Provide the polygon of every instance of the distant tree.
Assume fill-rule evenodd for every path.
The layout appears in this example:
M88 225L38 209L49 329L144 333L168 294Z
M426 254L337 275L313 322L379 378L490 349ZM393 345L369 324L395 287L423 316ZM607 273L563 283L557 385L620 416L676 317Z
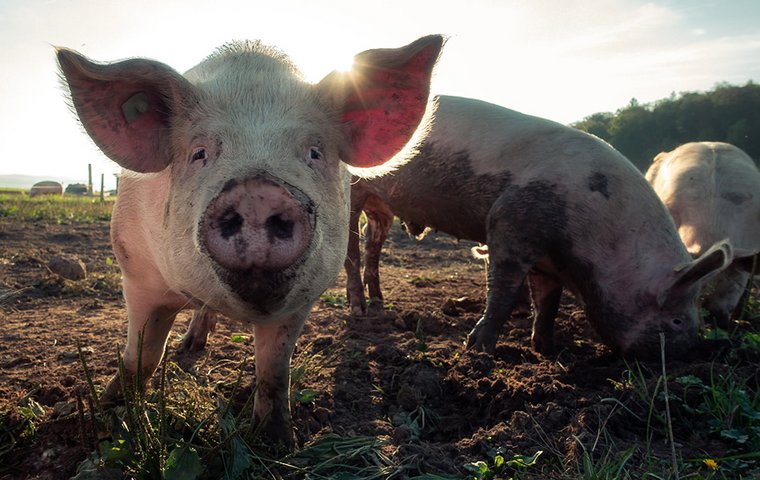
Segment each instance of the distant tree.
M652 159L651 152L657 149L651 142L654 124L652 117L652 112L645 107L638 104L634 99L627 107L618 111L612 121L610 128L610 143L640 168Z
M633 97L628 105L613 114L606 112L592 114L571 125L605 139L634 163L642 171L647 169L653 157L661 151L671 150L681 144L693 141L725 141L742 149L757 161L760 157L760 86L751 81L742 86L735 86L725 83L719 83L710 92L683 92L677 95L673 92L668 98L642 105Z
M610 136L609 130L614 116L611 112L602 112L600 113L596 113L585 118L581 121L574 124L572 126L597 136L609 142Z

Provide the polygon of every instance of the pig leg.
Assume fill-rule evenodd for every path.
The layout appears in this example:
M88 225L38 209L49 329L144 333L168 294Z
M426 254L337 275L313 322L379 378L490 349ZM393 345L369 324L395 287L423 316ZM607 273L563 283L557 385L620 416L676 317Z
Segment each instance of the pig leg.
M504 324L510 317L519 297L520 289L528 273L538 260L545 256L554 232L553 219L557 212L553 205L543 200L552 187L537 184L521 188L508 189L494 204L489 212L487 220L487 244L489 248L489 257L487 304L485 312L468 336L467 348L494 354L497 340Z
M366 233L365 254L364 283L368 289L370 304L383 306L383 295L380 287L379 266L381 250L391 228L394 216L388 206L377 197L369 196L364 207L368 222Z
M361 278L361 260L359 226L359 222L363 206L366 199L365 195L357 191L357 187L352 187L351 192L351 204L349 222L349 233L347 255L344 262L344 266L346 273L346 293L348 301L351 307L351 313L358 316L366 313L367 309L366 300L364 294L364 289Z
M166 343L176 315L185 302L182 298L169 292L165 293L167 289L145 289L140 287L140 282L132 282L125 276L123 281L128 317L127 343L123 356L127 385L132 385L138 377L143 384L137 387L142 388L158 366L163 356ZM122 383L118 372L109 382L102 396L102 401L106 404L123 400ZM138 375L138 363L141 370ZM155 292L161 292L158 296Z
M553 350L553 344L554 324L559 308L562 291L562 285L553 278L539 273L532 272L529 276L528 280L534 312L534 317L531 340L534 350L545 355Z
M218 315L214 312L202 308L194 311L187 331L181 341L178 352L198 352L203 350L206 346L208 335L215 330L215 327L218 320Z
M280 322L264 325L254 324L254 348L257 383L254 400L254 418L257 423L264 422L262 431L265 437L277 443L281 443L291 449L294 443L290 411L290 360L303 324L311 309L310 305Z

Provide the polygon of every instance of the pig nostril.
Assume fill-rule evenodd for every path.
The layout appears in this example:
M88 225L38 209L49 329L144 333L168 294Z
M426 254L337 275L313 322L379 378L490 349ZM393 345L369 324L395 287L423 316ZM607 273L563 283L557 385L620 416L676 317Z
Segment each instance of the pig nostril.
M293 237L295 222L284 218L280 215L273 215L266 220L266 228L268 233L274 237L283 240L287 240Z
M218 224L220 231L222 237L226 240L240 232L243 224L243 218L234 208L229 207L219 219Z

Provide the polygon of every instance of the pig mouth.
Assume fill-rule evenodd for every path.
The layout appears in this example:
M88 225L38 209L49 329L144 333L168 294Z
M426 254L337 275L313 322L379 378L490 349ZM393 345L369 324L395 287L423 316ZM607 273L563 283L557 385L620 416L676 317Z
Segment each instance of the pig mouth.
M281 308L292 289L295 278L295 270L291 269L287 271L273 271L253 268L248 270L236 271L222 270L217 272L220 277L241 300L252 307L256 312L262 315L269 315Z

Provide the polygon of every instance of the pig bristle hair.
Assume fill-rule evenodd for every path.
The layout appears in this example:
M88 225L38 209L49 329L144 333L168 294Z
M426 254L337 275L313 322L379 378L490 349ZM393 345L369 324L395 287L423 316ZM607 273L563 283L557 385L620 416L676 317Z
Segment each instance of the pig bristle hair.
M257 54L268 57L287 67L290 71L300 79L304 77L298 68L292 61L289 56L279 49L273 46L265 44L260 40L233 40L217 48L206 60L214 60L218 58L233 59L236 57L244 57L253 54Z

